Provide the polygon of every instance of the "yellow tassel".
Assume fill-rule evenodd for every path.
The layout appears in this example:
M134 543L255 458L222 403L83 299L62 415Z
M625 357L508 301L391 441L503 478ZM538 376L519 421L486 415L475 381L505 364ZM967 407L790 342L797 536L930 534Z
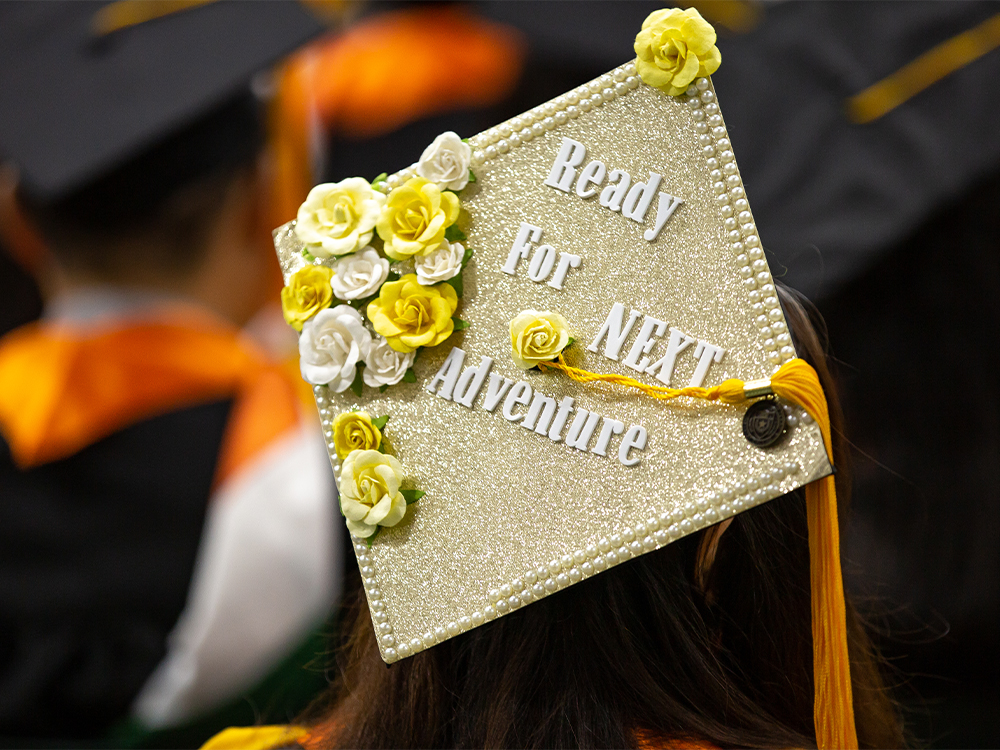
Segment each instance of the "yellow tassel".
M836 493L833 475L805 485L810 555L811 609L814 662L814 723L818 749L823 750L837 748L856 750L858 746L855 727L846 626L846 610L842 578ZM730 379L712 388L691 387L676 389L648 385L625 376L593 373L567 365L561 354L556 362L540 363L539 368L561 371L577 382L603 382L635 388L656 399L669 400L683 396L735 404L748 400L746 393L751 386L738 379ZM819 425L831 463L831 430L826 398L814 368L800 358L785 363L770 379L770 389L775 395L802 406ZM767 392L767 381L753 384L753 392Z
M854 750L858 747L855 724L846 629L846 611L841 568L839 530L835 483L832 475L805 486L810 554L811 597L815 695L814 700L814 723L818 748L843 748ZM832 464L830 423L826 399L815 370L802 359L792 359L770 378L776 395L802 406L819 425Z

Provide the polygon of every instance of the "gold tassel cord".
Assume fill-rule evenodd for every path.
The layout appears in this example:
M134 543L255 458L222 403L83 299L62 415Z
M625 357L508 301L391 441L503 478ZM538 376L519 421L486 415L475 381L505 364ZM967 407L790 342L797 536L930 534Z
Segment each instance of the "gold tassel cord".
M634 388L653 398L661 400L671 400L684 396L713 401L720 400L726 403L736 404L744 400L744 382L737 379L728 380L718 386L707 388L690 386L680 389L648 385L626 376L595 373L569 366L561 353L556 361L539 363L538 367L543 371L550 369L561 371L575 381L583 383L594 382L602 382Z
M839 531L835 483L832 475L805 485L810 555L811 610L814 660L814 723L818 748L856 750L858 746L855 724L846 627L846 609L841 568ZM539 363L539 369L560 371L579 383L603 382L637 389L650 397L667 401L683 396L732 404L738 404L760 395L773 394L803 407L819 426L832 466L831 433L827 402L816 372L805 360L794 359L787 362L767 381L746 382L732 378L713 388L690 387L678 389L648 385L622 375L594 373L567 365L561 354L555 362Z

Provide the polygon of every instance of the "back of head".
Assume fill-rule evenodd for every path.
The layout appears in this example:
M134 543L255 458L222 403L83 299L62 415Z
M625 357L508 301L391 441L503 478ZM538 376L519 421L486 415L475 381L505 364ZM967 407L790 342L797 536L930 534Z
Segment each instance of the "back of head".
M215 108L115 168L66 195L51 199L34 194L28 187L20 190L20 203L43 234L58 259L70 270L112 281L134 262L170 274L183 274L195 266L231 187L240 179L249 179L264 141L264 125L260 105L249 89L234 95Z
M281 2L233 3L149 3L133 0L93 2L8 3L0 5L0 158L18 171L21 201L59 257L70 267L99 276L114 274L130 258L176 273L193 262L213 217L235 179L252 165L262 143L262 126L257 104L251 92L251 79L324 29L302 4Z
M325 702L317 703L308 717L320 742L337 747L653 747L688 742L713 746L792 747L815 746L813 722L813 663L806 505L800 489L734 517L731 524L712 526L386 668L380 658L363 591L359 591L341 658L341 676ZM848 635L858 736L861 746L894 747L903 745L900 723L880 677L878 660L856 614L848 608ZM828 399L836 435L842 423L820 336L800 298L782 289L782 303L800 355L818 370ZM847 498L849 474L844 446L834 445L842 506Z

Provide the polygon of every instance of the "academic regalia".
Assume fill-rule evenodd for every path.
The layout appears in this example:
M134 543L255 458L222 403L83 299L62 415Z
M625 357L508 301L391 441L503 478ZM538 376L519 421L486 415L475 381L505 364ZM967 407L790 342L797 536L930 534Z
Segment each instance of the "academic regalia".
M301 383L245 339L236 328L188 301L113 286L81 288L48 303L42 321L15 329L0 344L0 738L100 738L128 716L145 729L176 728L244 695L319 628L338 597L341 556L329 467L315 413L300 400ZM0 7L0 158L17 169L19 196L37 207L83 206L126 220L207 175L253 161L260 145L251 79L323 29L301 5L290 3L151 4L125 3L21 3Z
M10 334L0 342L0 483L2 620L9 651L1 670L0 720L6 733L38 732L43 727L66 736L98 732L134 705L137 715L152 726L176 724L222 702L259 679L324 617L336 593L332 484L318 428L304 415L296 383L224 324L198 309L165 301L140 311L125 291L94 290L64 301L53 317Z

